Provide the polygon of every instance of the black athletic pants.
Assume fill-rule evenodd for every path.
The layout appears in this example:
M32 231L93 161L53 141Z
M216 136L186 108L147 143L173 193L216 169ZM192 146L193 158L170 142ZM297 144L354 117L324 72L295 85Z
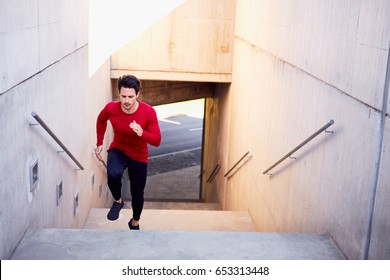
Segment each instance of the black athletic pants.
M114 199L117 200L121 198L122 180L123 172L127 167L130 181L130 191L132 198L133 219L139 220L140 218L144 203L144 191L146 183L147 173L147 163L136 161L130 158L117 148L113 148L108 151L107 166L108 185Z

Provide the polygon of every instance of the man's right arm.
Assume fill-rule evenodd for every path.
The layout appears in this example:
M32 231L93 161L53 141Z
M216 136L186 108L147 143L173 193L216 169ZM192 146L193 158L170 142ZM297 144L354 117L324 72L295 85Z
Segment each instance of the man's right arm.
M100 113L98 116L96 123L96 134L97 140L96 144L97 148L95 149L95 153L96 157L100 160L102 160L100 154L102 152L103 148L103 141L105 133L107 127L107 123L108 117L106 112L106 108L104 108Z

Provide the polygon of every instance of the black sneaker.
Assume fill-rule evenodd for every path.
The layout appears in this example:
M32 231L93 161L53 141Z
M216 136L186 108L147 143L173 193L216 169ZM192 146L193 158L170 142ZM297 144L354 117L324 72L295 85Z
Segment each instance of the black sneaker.
M128 223L128 225L131 231L132 230L139 230L140 229L139 225L137 226L133 226L132 223L133 217Z
M114 202L110 210L107 215L107 218L110 220L114 220L118 219L120 210L121 210L124 205L123 199L121 204L115 201Z

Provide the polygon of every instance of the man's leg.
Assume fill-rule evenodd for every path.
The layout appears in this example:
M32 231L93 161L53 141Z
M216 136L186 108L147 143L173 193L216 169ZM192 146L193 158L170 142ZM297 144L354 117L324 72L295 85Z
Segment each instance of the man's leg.
M108 220L114 220L118 219L120 211L124 205L123 200L121 196L122 180L123 172L127 165L127 157L119 150L114 148L109 150L107 161L107 169L108 185L114 199L115 200L107 216Z
M147 173L147 164L143 162L139 162L137 161L131 160L131 164L130 164L128 169L130 181L130 190L132 198L133 219L131 221L133 226L138 226L138 222L140 218L144 203L144 191L146 183Z

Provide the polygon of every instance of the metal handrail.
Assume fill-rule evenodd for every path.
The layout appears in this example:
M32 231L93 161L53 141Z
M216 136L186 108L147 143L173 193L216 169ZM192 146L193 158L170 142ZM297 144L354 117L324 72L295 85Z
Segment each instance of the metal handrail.
M72 154L58 138L51 130L46 124L38 115L36 112L32 112L31 114L38 122L59 145L60 145L64 152L66 152L70 158L74 161L81 170L84 170L83 166L82 166Z
M202 177L205 172L205 170L202 170L198 176L197 178L199 179L202 178Z
M221 167L222 166L218 163L214 168L212 172L206 182L211 182L219 171Z
M330 121L318 130L304 141L288 153L275 163L263 172L264 176L266 174L275 167L298 150L321 133L327 129L329 127L334 124L334 120L331 119Z
M250 153L249 151L245 153L236 163L224 176L225 177L227 177L240 162Z
M103 165L107 170L107 165L105 161L102 159L100 155L97 157L99 161L103 164Z

